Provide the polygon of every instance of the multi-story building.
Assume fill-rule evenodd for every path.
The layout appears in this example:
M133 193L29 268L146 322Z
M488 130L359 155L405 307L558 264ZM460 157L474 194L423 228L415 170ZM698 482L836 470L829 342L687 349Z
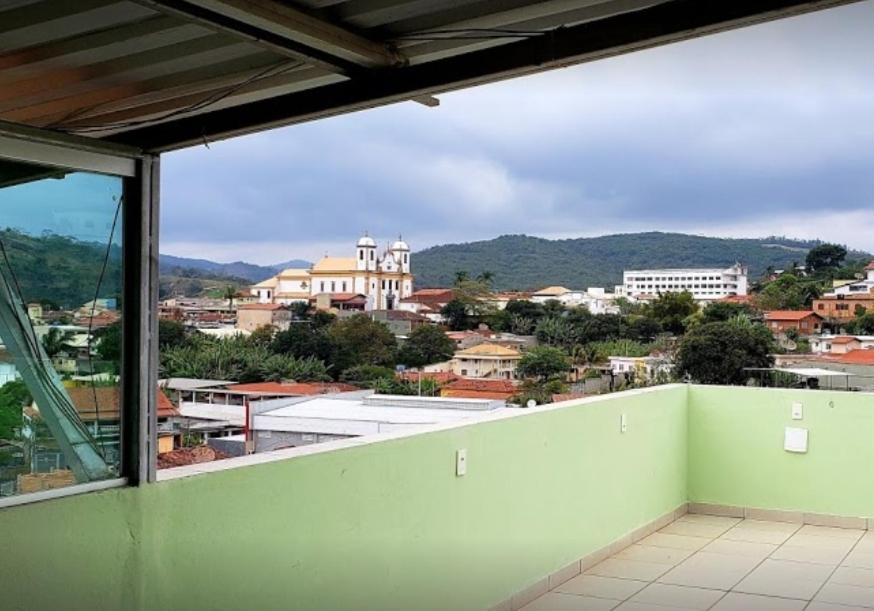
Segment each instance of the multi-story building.
M238 307L237 316L236 328L243 331L252 332L261 327L266 326L273 326L280 330L286 330L291 320L291 312L283 304L267 303L259 303L255 304L248 304Z
M396 309L400 301L413 293L413 276L411 272L411 255L409 245L400 238L379 254L376 242L366 234L357 241L355 257L324 257L309 269L286 269L273 277L253 286L251 291L260 303L286 304L309 301L321 294L357 294L366 297L366 310L387 310Z
M874 260L866 266L865 271L866 275L865 278L852 282L848 282L842 285L836 287L830 292L825 294L824 297L829 298L835 298L843 296L856 296L860 295L874 297Z
M517 379L516 368L522 356L520 350L491 343L484 343L456 352L451 362L452 373L461 377L472 378Z
M633 298L654 296L665 293L682 292L690 292L696 301L711 301L737 295L748 295L748 268L738 263L726 269L713 268L626 270L623 275L623 285L617 288L617 294Z
M865 267L866 277L854 282L849 282L835 288L820 299L814 300L813 305L814 310L823 318L840 321L852 320L860 311L874 311L874 260Z

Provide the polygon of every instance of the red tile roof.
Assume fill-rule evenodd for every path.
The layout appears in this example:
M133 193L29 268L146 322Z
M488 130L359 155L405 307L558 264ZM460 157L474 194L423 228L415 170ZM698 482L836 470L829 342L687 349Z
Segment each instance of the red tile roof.
M858 349L856 350L852 350L842 355L835 355L829 359L840 364L851 365L870 365L874 366L874 350Z
M509 393L512 394L516 392L516 385L512 380L494 379L481 379L461 378L447 385L447 390L457 391L462 390Z
M874 271L874 260L872 260L865 268L866 271Z
M851 336L841 336L833 339L830 343L837 345L843 345L852 343L860 341L856 338Z
M302 396L356 391L361 389L353 385L342 383L325 383L321 382L305 383L261 382L263 383L250 383L234 384L227 387L228 390L240 392L275 395Z
M741 304L752 303L752 296L748 295L730 295L717 300L721 302L732 303L736 303Z
M237 310L275 310L286 309L286 306L282 304L264 303L254 303L252 304L245 304L238 306Z
M445 389L440 393L444 397L474 399L501 400L506 400L513 396L515 392L511 393L505 392L494 392L470 390L455 390Z
M422 380L431 380L441 385L450 383L460 378L452 372L418 372L406 371L399 374L400 379L416 382L420 379L420 374Z
M819 315L812 311L803 311L784 310L780 311L773 311L765 312L764 316L766 320L787 321L799 321L812 316L820 317Z

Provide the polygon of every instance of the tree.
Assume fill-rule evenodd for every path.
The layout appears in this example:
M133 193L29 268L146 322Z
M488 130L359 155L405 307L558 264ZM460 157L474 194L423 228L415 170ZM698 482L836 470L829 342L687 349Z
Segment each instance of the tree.
M163 349L184 345L187 340L185 328L183 324L179 322L168 320L158 320L159 334L159 346Z
M337 345L324 327L317 327L309 323L303 322L301 323L292 323L287 330L276 333L270 345L271 351L278 354L284 354L300 358L311 356L327 363L333 363L338 349ZM334 373L339 375L339 371Z
M466 330L471 328L471 318L469 314L465 303L457 299L453 299L446 304L441 310L441 314L445 319L447 324L451 330L456 331Z
M423 325L413 330L399 350L398 358L399 362L410 367L419 368L430 364L447 361L452 358L455 351L455 344L440 327L429 325Z
M535 330L535 335L539 342L553 346L570 346L576 343L576 336L574 328L567 319L559 316L549 316L541 319Z
M714 322L722 322L727 321L739 315L744 315L749 317L753 312L749 305L736 303L716 301L708 305L702 311L701 322L704 324Z
M121 323L117 322L95 331L94 336L96 340L94 343L96 351L102 360L113 362L119 362L121 358Z
M385 324L372 320L367 314L357 314L337 321L328 330L329 335L338 348L335 364L340 371L356 365L369 365L394 366L397 344L394 336Z
M396 378L394 369L387 367L368 365L359 365L345 370L340 377L340 381L362 387L373 388L379 380L392 380Z
M229 310L233 310L234 304L234 300L236 296L237 290L233 285L225 285L223 292L223 298L228 300L228 306Z
M793 274L789 273L784 273L775 280L766 284L755 297L755 301L758 308L765 311L772 310L797 310L809 307L813 299L818 298L821 293L821 288L818 281L808 279L803 281Z
M73 333L68 331L63 331L55 327L51 327L47 333L42 337L42 345L48 357L52 358L65 349L65 344L73 337Z
M687 291L681 292L671 292L662 294L646 308L648 315L660 324L665 331L678 335L682 335L686 328L684 321L690 316L696 313L699 309L691 293Z
M847 325L847 331L854 334L861 335L874 335L874 311L865 311L857 314L856 318Z
M767 328L744 317L738 317L729 321L702 324L688 333L680 343L676 359L676 372L678 376L687 376L696 382L706 384L744 384L752 375L744 368L770 368L774 362L771 354L775 348L773 337Z
M22 408L32 402L31 394L22 380L13 380L0 387L0 440L11 440L15 438L17 432L22 426Z
M808 270L812 272L819 272L839 268L847 257L848 252L846 248L840 245L828 243L824 243L812 248L808 253L806 259L806 265Z
M525 352L517 365L517 372L521 377L535 379L545 383L554 378L560 377L571 369L571 363L569 358L563 350L550 346L536 346Z

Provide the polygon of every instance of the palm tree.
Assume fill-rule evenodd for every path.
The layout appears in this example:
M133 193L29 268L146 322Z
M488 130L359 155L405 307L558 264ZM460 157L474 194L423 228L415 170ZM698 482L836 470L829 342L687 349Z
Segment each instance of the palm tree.
M228 300L229 306L229 310L233 310L234 302L236 295L237 291L235 287L231 285L226 285L223 292L223 297Z
M490 271L484 271L478 275L477 280L490 286L494 279L494 273Z
M469 273L464 270L460 270L455 272L455 285L459 285L465 281L469 280Z
M69 331L63 331L54 327L49 329L48 333L42 338L42 345L48 357L52 358L65 349L65 344L72 338L73 333Z

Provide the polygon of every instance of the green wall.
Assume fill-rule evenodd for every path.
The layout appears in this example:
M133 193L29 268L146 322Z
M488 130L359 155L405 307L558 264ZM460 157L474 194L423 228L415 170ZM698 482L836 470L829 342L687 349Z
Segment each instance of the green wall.
M842 392L692 386L689 390L689 500L695 502L822 513L853 517L874 517L874 395ZM783 450L785 427L807 428L809 432L809 451L805 454L793 454ZM803 403L803 421L791 420L791 405L796 401Z
M0 510L0 607L4 610L279 610L482 610L554 571L671 510L687 499L687 387L670 386L606 397L567 408L536 410L521 416L155 484L138 489L115 490ZM468 449L468 475L454 476L456 449ZM620 434L621 413L628 417L628 432Z

